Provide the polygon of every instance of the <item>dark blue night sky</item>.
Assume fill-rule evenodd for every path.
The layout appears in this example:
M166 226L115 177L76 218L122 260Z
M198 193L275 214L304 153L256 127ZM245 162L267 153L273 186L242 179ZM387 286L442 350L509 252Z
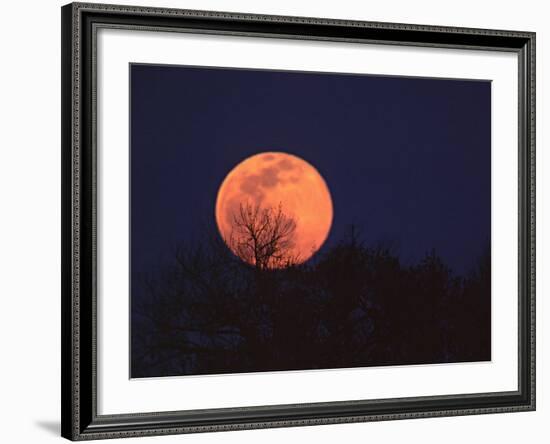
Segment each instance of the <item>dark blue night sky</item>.
M415 263L433 248L457 274L469 272L490 241L491 207L491 82L475 81L210 68L132 64L130 68L131 78L131 260L133 272L152 271L170 259L177 244L197 238L203 226L214 224L214 208L217 190L227 173L237 164L252 154L267 151L283 151L299 156L315 166L326 180L333 198L334 222L325 248L341 240L352 223L356 225L366 243L391 242L404 263Z

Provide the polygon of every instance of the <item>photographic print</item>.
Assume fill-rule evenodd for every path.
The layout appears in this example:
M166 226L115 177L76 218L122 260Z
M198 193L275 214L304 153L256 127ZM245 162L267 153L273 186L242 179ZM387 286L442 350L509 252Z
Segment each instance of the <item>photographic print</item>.
M491 361L491 81L168 65L130 64L130 193L131 333L130 374L132 378Z
M536 409L535 240L536 34L528 31L373 22L316 17L297 17L73 2L61 8L61 220L61 435L72 440L99 439L528 411Z

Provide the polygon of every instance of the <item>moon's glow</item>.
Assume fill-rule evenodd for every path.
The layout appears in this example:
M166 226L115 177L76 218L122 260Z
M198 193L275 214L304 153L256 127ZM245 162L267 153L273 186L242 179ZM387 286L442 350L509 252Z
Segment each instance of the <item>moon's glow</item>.
M328 235L333 220L333 206L331 196L325 180L313 166L299 157L281 152L265 152L247 158L232 169L225 178L218 192L215 211L217 225L222 237L231 249L238 255L228 240L235 235L234 220L242 204L249 203L264 208L276 208L280 205L284 213L295 221L296 225L290 249L293 256L298 258L297 262L303 262L310 258L324 243Z

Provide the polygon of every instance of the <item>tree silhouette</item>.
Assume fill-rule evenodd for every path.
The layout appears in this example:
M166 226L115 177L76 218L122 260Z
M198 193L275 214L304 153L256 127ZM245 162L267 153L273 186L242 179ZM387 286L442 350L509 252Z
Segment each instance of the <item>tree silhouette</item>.
M233 216L231 233L228 244L235 254L243 260L261 270L279 268L295 264L299 258L291 251L294 245L296 229L296 221L284 213L281 204L276 208L270 207L263 207L259 204L254 205L248 202L239 204L239 209Z
M181 246L176 252L173 263L161 271L150 275L134 273L132 279L132 339L131 374L135 377L354 367L474 361L491 359L491 295L490 250L486 251L472 272L464 276L455 276L433 250L417 263L406 265L388 248L366 245L355 232L317 256L315 260L278 268L273 265L288 263L295 225L279 208L275 212L242 205L240 226L254 241L243 246L251 262L233 254L215 231L196 244ZM275 238L274 247L267 240Z

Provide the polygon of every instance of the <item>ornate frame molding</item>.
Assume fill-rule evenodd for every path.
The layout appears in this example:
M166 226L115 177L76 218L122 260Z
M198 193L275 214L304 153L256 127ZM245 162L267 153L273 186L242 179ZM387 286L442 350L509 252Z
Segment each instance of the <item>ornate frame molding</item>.
M98 439L259 428L279 427L524 411L535 410L535 33L525 32L295 17L78 3L62 7L62 349L62 436L72 440ZM518 236L519 248L519 391L506 392L364 401L357 401L190 411L110 415L97 415L96 346L96 203L95 124L96 120L95 41L98 27L180 32L197 32L278 38L287 38L505 51L517 52L519 63L519 207L520 223Z

